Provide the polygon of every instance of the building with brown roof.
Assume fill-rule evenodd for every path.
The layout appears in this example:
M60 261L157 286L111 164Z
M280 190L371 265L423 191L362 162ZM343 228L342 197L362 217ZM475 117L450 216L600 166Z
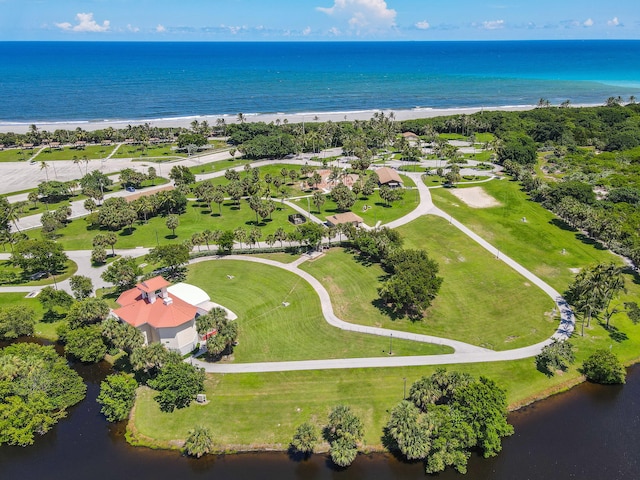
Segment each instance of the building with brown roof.
M381 167L374 171L378 177L378 182L380 186L385 185L391 188L403 187L403 182L401 178L398 173L394 169L387 167Z
M192 285L184 284L178 284L173 286L162 277L158 276L137 284L135 288L123 292L117 299L120 308L113 310L112 314L122 321L128 323L143 333L145 344L156 343L161 343L168 349L184 354L193 350L200 341L196 328L195 321L196 317L207 312L211 307L209 296L202 290Z
M342 224L351 224L355 227L360 227L363 223L363 219L354 213L352 212L343 212L345 213L340 213L326 217L327 223L330 226L336 226Z

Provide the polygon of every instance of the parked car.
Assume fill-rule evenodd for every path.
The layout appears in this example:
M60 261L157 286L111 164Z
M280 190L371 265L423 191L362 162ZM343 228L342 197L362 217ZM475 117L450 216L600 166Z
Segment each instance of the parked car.
M127 192L135 192L136 190L135 188L131 186L127 186L126 189Z
M44 278L48 276L48 273L43 271L41 271L36 273L35 273L30 276L30 280L39 280Z

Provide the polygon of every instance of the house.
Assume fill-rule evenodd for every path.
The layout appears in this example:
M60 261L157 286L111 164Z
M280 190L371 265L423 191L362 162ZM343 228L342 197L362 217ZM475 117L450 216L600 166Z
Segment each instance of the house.
M378 177L378 182L381 186L385 185L391 188L396 188L403 187L403 182L401 178L397 172L393 169L388 167L382 167L375 171Z
M401 134L407 141L417 143L420 139L418 135L413 132L409 131L408 132L404 132Z
M352 212L343 212L345 213L340 213L326 217L327 223L330 227L335 226L342 224L351 224L355 227L361 227L363 223L363 219L354 213Z
M117 302L120 308L113 310L112 314L120 320L133 326L143 333L145 344L156 343L162 343L167 349L176 351L183 355L192 351L201 340L196 329L195 319L200 315L204 314L217 305L211 302L209 296L201 289L190 284L182 283L172 285L160 275L137 284L135 288L125 291L118 297ZM231 312L227 311L231 318L236 318Z

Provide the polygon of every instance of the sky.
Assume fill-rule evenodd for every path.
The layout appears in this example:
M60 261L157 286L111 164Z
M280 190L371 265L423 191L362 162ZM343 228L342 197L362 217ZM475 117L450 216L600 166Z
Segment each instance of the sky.
M0 0L0 41L26 40L67 41L359 41L403 40L407 41L468 40L591 39L640 39L640 10L637 0L493 0L165 0Z

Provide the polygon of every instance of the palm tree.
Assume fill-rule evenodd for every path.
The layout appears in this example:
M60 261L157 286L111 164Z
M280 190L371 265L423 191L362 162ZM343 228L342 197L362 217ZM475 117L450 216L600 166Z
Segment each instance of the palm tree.
M242 124L244 123L246 119L244 114L240 112L240 113L237 114L237 121Z
M49 163L48 165L45 161L41 161L40 164L40 170L45 170L47 181L49 181L48 173Z
M286 233L282 227L278 227L278 229L274 232L274 236L275 240L279 241L281 245L281 248L283 245L283 241L287 239L287 235Z
M186 455L194 456L198 458L210 452L212 448L212 435L208 428L203 426L198 425L193 429L188 432L188 436L185 442L184 447Z
M234 239L240 243L240 249L242 249L243 244L247 239L247 233L242 227L238 227L233 231L234 237Z

